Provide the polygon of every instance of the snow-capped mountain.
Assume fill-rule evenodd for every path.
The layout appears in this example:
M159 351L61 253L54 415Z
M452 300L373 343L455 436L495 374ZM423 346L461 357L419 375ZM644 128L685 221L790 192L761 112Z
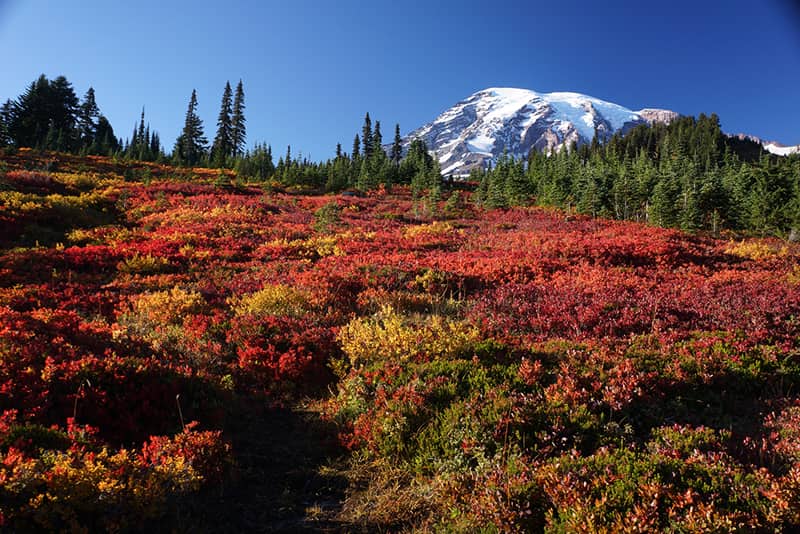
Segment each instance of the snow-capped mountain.
M800 153L800 145L791 146L787 146L780 143L773 141L762 143L764 149L773 154L783 156Z
M578 144L589 143L596 134L603 140L620 131L624 132L637 125L655 121L668 122L677 117L677 113L668 110L648 109L636 112L619 105L581 94L568 92L540 93L525 89L507 88L489 88L476 93L444 112L432 122L410 133L405 140L406 144L417 138L423 139L439 160L444 175L463 175L476 166L483 165L507 151L516 158L526 158L531 149L546 151L557 150L574 142Z
M795 154L800 154L800 145L791 146L785 145L776 141L766 141L756 136L742 133L731 135L729 137L738 138L736 139L750 141L762 145L763 149L775 155L784 156Z

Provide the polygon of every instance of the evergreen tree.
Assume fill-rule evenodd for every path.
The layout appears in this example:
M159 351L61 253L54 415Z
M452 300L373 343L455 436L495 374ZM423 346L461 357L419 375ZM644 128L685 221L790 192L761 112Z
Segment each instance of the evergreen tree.
M275 172L275 167L272 157L272 150L270 146L257 143L252 151L245 154L237 163L237 171L240 176L252 178L258 181L265 181L272 177Z
M73 150L78 148L78 140L79 134L76 126L77 122L77 113L79 102L72 85L64 76L60 76L50 82L52 107L51 114L51 118L53 125L58 132L58 136L60 140L57 144L59 150L64 151Z
M395 128L395 133L391 153L390 159L395 165L399 165L402 155L402 139L400 135L400 127L398 122Z
M143 106L142 110L139 123L138 130L135 137L135 154L137 158L142 159L142 152L144 147L148 144L148 140L144 130L146 130L145 123L145 110Z
M367 112L364 119L364 124L362 130L362 136L361 141L363 149L363 154L365 158L369 158L372 153L373 146L373 138L371 122L370 116L368 112Z
M162 152L160 141L160 138L157 132L154 132L151 137L150 142L150 148L149 150L152 158L157 159L161 156Z
M10 132L10 126L13 114L13 103L9 98L0 108L0 146L5 146L10 145L13 143Z
M51 82L42 74L36 81L32 82L25 92L14 102L9 122L6 126L10 137L17 146L54 148L59 146L58 138L65 150L70 150L78 147L79 132L76 128L78 101L71 84L62 75Z
M197 101L196 90L193 89L186 115L184 127L181 134L176 141L174 153L174 157L178 163L190 166L194 166L198 164L205 155L206 150L207 140L204 135L202 122L197 113Z
M505 193L506 187L507 172L504 166L500 166L492 172L487 173L488 177L488 184L484 206L490 209L500 208L504 208L508 206L508 201Z
M678 219L678 209L677 205L680 194L680 187L677 178L671 174L667 174L662 176L655 186L648 216L649 220L655 225L665 227L673 227L677 225Z
M505 163L507 167L505 183L505 196L509 204L513 206L523 205L528 202L531 196L531 191L530 182L526 175L521 161L515 161L513 157L509 157Z
M470 172L469 181L478 184L473 194L472 199L479 206L484 205L487 198L489 185L489 179L488 174L484 169L478 168L473 168Z
M349 161L343 157L337 157L334 161L328 175L325 186L326 192L332 192L339 191L347 187L349 180L350 171L349 166Z
M150 126L145 120L145 110L143 106L138 124L134 126L131 139L124 148L125 157L141 161L153 161L161 158L163 154L160 141L157 132L151 132ZM116 142L109 139L105 140L105 136L113 136L113 130L109 132L105 125L103 134L98 133L97 137L102 140L109 148Z
M112 127L109 121L104 115L100 114L98 118L94 141L90 147L89 152L93 154L104 155L110 155L122 149L115 135Z
M97 122L99 118L99 109L96 103L95 96L95 92L93 88L89 87L79 107L78 120L78 125L80 132L80 137L83 148L91 146L94 141L97 134Z
M244 151L246 139L246 120L244 114L245 107L243 85L241 78L237 85L233 103L233 107L231 125L231 134L233 153L236 156L241 155Z
M382 135L380 127L380 121L376 121L374 131L372 137L372 151L373 155L378 155L385 158L385 152L382 146Z
M232 90L229 82L226 82L217 123L217 131L211 151L212 165L223 168L228 158L232 156L233 152L232 111Z
M353 142L352 154L351 156L353 160L359 159L360 155L360 139L358 135L356 133L356 135Z

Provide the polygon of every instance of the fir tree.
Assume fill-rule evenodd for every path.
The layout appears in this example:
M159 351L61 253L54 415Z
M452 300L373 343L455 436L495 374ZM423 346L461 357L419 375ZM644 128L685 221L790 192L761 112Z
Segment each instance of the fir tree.
M101 114L98 118L94 141L89 150L91 154L108 155L113 154L121 149L121 147L114 133L112 126L106 117Z
M385 153L382 147L382 135L380 127L380 121L376 121L374 130L371 141L372 145L372 154L375 155L376 154L385 157Z
M140 120L137 133L136 133L134 145L136 146L137 157L140 157L139 153L140 153L143 146L147 144L147 139L145 133L145 110L143 106L141 114Z
M391 153L390 159L395 165L399 165L402 155L402 139L400 135L400 127L398 122L395 128L395 133Z
M97 122L99 118L99 109L96 103L95 96L95 92L93 88L89 87L79 107L78 120L78 125L80 132L80 137L83 147L89 147L95 140L97 132Z
M32 82L25 92L14 102L10 119L6 126L10 137L17 146L57 148L59 144L57 140L61 138L61 144L66 150L77 149L79 133L76 127L78 102L71 84L62 75L51 82L42 74L36 81Z
M369 158L372 153L373 145L373 138L371 122L370 116L368 112L367 112L364 119L364 124L362 130L362 136L361 141L363 149L363 154L365 158Z
M667 227L675 227L678 221L678 213L677 204L680 193L680 187L676 178L672 175L668 174L660 179L655 186L648 216L650 222L658 226Z
M231 134L233 153L236 156L241 155L244 151L246 139L246 120L244 114L245 107L243 85L241 78L237 85L233 104L233 108L231 124Z
M217 132L213 144L211 152L212 164L218 167L223 167L228 159L233 153L232 117L232 90L229 82L226 82L222 98L220 110L217 122Z
M360 139L358 135L357 133L354 139L351 157L354 161L360 157Z
M197 165L205 155L207 140L204 135L202 122L197 113L197 101L196 90L193 89L186 115L184 127L181 134L176 141L174 153L175 158L179 163L191 166Z
M0 146L6 146L12 144L12 139L10 133L10 125L12 120L13 108L13 103L9 98L0 108Z

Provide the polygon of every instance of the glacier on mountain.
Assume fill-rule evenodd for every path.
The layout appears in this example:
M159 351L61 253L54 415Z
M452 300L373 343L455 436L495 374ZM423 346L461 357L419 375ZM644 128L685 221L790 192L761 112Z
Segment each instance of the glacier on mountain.
M488 165L505 151L517 158L526 158L531 150L552 151L571 144L589 143L596 134L603 141L617 132L624 132L637 125L659 120L666 122L677 116L673 111L648 109L646 116L616 104L578 93L568 92L539 93L531 90L514 88L489 88L476 93L440 114L434 121L410 133L405 139L405 145L418 138L422 139L439 160L444 175L465 175L472 167Z

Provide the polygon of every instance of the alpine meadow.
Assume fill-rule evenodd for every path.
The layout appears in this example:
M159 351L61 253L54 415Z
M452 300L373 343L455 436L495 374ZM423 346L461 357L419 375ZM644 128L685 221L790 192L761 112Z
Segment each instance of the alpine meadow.
M800 12L783 2L674 2L654 16L634 2L542 2L407 4L234 2L223 11L209 2L55 5L38 1L0 3L0 46L11 47L0 97L0 532L210 532L629 533L794 532L800 530L800 151L799 108Z

